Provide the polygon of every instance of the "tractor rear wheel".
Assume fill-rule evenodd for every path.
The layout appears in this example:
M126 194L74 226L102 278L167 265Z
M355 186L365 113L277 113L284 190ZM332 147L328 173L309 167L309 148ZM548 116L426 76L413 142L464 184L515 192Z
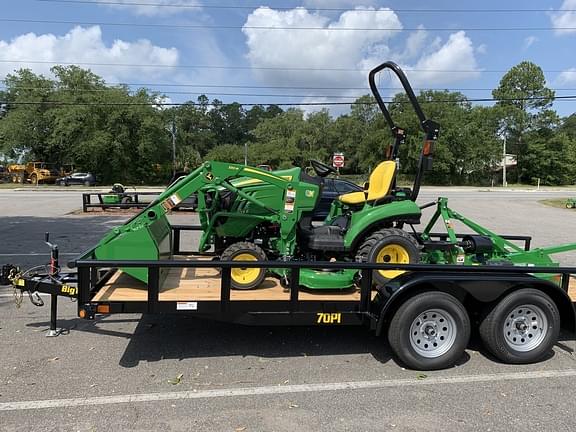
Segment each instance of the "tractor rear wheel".
M391 228L378 230L366 238L358 250L357 257L361 262L376 263L403 264L414 264L420 262L420 257L419 246L415 238L408 233L398 228ZM385 284L390 280L404 273L402 270L375 270L373 273L373 279L376 284L381 286Z
M226 248L220 257L222 261L263 261L267 260L265 252L258 246L249 242L237 242ZM248 290L258 287L262 282L266 275L266 269L260 268L233 267L231 270L231 288L241 290Z

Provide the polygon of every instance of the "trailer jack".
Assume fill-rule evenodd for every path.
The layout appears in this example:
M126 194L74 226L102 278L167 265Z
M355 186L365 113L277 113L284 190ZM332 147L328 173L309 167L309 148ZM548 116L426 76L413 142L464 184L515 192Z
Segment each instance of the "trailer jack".
M45 233L45 242L50 248L50 260L48 265L37 266L29 269L23 272L17 267L9 264L2 267L1 278L0 282L4 283L7 282L13 285L16 308L22 304L24 293L27 293L32 304L41 308L45 304L39 293L41 292L50 294L50 327L45 337L55 337L67 333L67 329L57 328L58 296L61 295L71 298L73 301L77 296L77 288L68 284L76 283L77 279L76 273L70 273L62 272L59 264L59 251L57 245L50 242L49 233ZM42 268L45 272L37 272Z

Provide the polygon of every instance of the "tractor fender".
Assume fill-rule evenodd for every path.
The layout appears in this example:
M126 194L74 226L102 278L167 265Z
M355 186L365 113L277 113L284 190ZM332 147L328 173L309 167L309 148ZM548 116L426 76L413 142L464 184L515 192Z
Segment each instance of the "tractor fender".
M344 239L345 247L349 250L354 250L366 236L368 234L387 222L417 220L419 221L421 214L420 208L412 200L405 200L401 201L394 201L383 205L372 207L366 207L362 210L353 213L351 219L350 224L346 232Z
M452 295L462 302L468 311L471 321L485 313L485 306L494 305L505 296L516 290L524 288L532 288L540 290L550 296L558 308L560 315L562 328L571 332L576 331L576 317L574 307L568 294L553 282L537 278L529 274L480 273L466 274L459 272L445 273L419 272L417 273L406 273L396 278L383 287L379 288L379 296L382 300L379 305L381 309L376 326L376 334L381 335L394 313L405 300L419 293L429 291L441 291Z

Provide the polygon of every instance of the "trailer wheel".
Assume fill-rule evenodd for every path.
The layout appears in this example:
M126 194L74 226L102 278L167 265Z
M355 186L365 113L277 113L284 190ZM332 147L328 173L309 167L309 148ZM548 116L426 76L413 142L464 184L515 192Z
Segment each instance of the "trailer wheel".
M394 228L389 229L383 229L375 232L365 239L358 251L357 256L359 260L363 262L376 263L410 264L418 263L420 259L419 247L417 242L412 235L400 229ZM380 286L384 285L390 280L404 273L404 271L398 270L374 270L373 277L375 283Z
M464 306L455 298L447 293L439 292L426 292L410 298L401 305L391 319L388 331L388 341L393 352L407 367L418 370L433 370L446 368L451 366L462 356L470 337L470 321Z
M221 256L221 261L265 261L267 258L265 252L258 246L249 242L237 242L225 249ZM231 288L241 290L248 290L258 287L262 282L267 274L265 268L251 268L233 267L231 270Z
M557 342L560 330L560 316L557 306L547 294L535 289L521 289L508 295L493 308L483 320L480 326L480 336L485 346L495 357L506 363L521 364L538 362L550 352L553 346Z

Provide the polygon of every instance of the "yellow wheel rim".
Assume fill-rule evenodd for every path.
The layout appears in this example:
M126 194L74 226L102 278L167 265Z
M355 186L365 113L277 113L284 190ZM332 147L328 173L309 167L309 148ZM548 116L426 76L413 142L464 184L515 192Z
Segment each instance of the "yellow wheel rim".
M231 277L234 282L241 285L248 285L252 283L257 280L262 270L263 269L257 268L231 268ZM257 261L257 257L251 254L247 253L242 253L234 256L233 261Z
M383 247L378 253L376 257L376 263L403 264L410 264L410 257L408 251L402 246L395 244L390 244ZM387 279L392 279L404 273L406 271L398 270L378 270L378 273L383 277Z

